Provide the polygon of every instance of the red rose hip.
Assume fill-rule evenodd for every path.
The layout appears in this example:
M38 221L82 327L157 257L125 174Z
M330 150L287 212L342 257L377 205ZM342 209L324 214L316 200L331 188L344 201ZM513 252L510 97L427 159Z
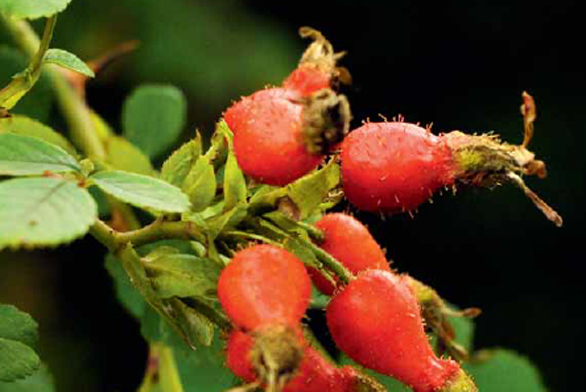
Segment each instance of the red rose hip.
M416 392L449 391L449 386L455 379L466 378L455 361L437 358L426 337L417 301L407 282L401 277L386 271L376 270L368 270L350 283L332 299L326 310L327 323L332 336L339 348L358 363L383 374L391 376L411 386Z
M247 330L252 330L273 324L277 325L292 326L297 325L304 314L309 303L311 287L310 279L302 262L290 252L276 246L263 244L251 246L236 253L232 260L220 275L218 286L218 295L223 308L235 325Z
M381 248L365 226L359 221L350 215L341 213L332 213L324 215L315 225L324 233L324 241L318 245L334 257L350 271L355 274L370 269L378 269L391 271L385 256ZM323 293L327 295L333 295L335 288L319 271L312 268L307 269L316 287Z

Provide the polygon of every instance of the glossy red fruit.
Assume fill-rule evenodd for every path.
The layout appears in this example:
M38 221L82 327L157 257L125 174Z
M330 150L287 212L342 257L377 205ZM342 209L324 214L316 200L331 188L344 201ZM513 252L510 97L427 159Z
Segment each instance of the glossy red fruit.
M338 368L327 360L317 351L311 347L306 347L297 370L292 374L284 386L282 392L352 392L357 378L357 373L350 367ZM254 345L254 338L249 334L239 331L232 331L229 337L226 349L226 365L234 374L250 384L259 378L254 368L251 352Z
M281 88L271 88L256 92L234 104L225 112L224 118L227 124L234 134L234 148L237 161L244 173L262 183L280 186L287 184L304 175L318 166L323 159L322 154L313 154L309 152L304 142L302 131L303 122L302 113L305 106L298 100L302 97L298 92Z
M379 269L388 271L392 271L381 248L365 226L359 221L350 215L341 213L331 213L324 216L314 225L324 233L324 241L318 245L333 256L351 272L355 274L370 269ZM335 288L318 270L311 268L307 268L313 282L320 291L327 295L333 295Z
M417 301L408 283L400 276L382 270L368 270L351 282L331 300L326 310L327 323L332 336L339 348L361 365L386 375L394 377L410 386L417 392L432 392L442 388L461 371L456 361L437 358L426 337Z
M362 210L389 213L410 211L430 198L437 189L454 183L455 164L452 157L452 152L443 139L416 125L402 122L383 122L379 123L367 123L350 133L343 142L341 154L343 186L346 196L353 205Z
M296 256L284 249L271 245L264 244L251 246L236 253L232 260L220 275L218 285L218 295L223 308L234 324L243 329L252 330L272 324L285 325L297 325L304 314L309 303L311 287L310 279L303 264Z

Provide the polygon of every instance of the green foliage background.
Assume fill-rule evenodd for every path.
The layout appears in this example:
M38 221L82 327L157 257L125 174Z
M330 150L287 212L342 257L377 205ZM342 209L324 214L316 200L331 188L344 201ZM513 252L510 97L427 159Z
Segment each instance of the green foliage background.
M485 312L477 321L476 342L479 347L502 345L526 354L539 366L551 391L580 390L584 319L580 309L584 292L584 181L586 168L584 154L585 63L578 52L582 11L575 1L562 0L553 4L521 1L501 6L489 1L418 4L411 2L300 1L293 4L256 1L155 0L77 1L59 19L53 44L90 60L124 40L140 39L140 49L112 66L88 86L88 101L117 130L122 130L122 101L141 83L161 83L177 85L188 99L188 121L177 143L194 136L196 126L208 137L217 119L230 102L267 84L277 84L294 67L305 44L295 34L300 25L309 25L323 31L337 49L350 52L343 62L353 74L354 84L346 90L352 104L355 126L368 117L404 115L408 121L433 122L436 132L458 129L481 132L494 130L511 143L521 141L520 92L526 88L536 98L539 115L532 149L549 164L549 177L546 181L530 180L530 185L565 217L565 227L559 231L544 219L518 191L509 187L488 191L468 191L436 198L434 204L423 206L415 220L400 216L381 222L374 216L363 215L397 267L430 284L449 300L461 306L480 306ZM104 249L89 238L50 252L0 252L0 303L14 303L34 316L40 326L39 350L54 374L59 391L133 390L139 382L146 348L139 335L138 325L126 315L114 297L112 285L102 264ZM61 129L65 128L51 103L51 91L43 79L15 110ZM23 57L11 48L0 46L0 83L4 83L26 63ZM0 44L11 44L0 28ZM161 153L158 164L170 150Z

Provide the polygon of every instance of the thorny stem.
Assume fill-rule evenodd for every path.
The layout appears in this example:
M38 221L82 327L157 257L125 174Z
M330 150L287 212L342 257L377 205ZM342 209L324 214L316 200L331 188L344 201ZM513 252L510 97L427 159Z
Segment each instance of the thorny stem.
M100 242L110 250L114 252L125 245L131 243L135 246L139 246L160 240L167 239L184 239L188 240L193 239L202 242L206 241L205 235L191 222L169 222L158 220L140 229L124 232L118 232L101 220L97 220L95 224L90 229L90 233Z
M47 66L46 70L55 90L57 98L70 131L73 139L81 149L88 157L100 160L104 160L106 156L104 147L94 130L90 115L90 111L84 100L79 96L60 71L53 66ZM40 44L39 39L32 27L26 21L18 21L11 18L0 16L7 29L13 37L16 43L24 53L32 57L36 54Z

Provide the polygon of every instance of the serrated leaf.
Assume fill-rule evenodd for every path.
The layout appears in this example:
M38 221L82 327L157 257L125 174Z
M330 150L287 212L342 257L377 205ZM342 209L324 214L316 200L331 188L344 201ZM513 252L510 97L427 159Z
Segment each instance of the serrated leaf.
M54 389L53 379L46 365L41 364L40 368L36 370L33 374L23 379L10 382L0 382L0 392L54 392L55 388Z
M192 206L191 210L196 212L201 211L210 205L216 193L216 179L213 166L206 157L200 157L184 179L182 189L188 196Z
M22 247L49 246L69 242L85 234L96 219L97 211L96 203L85 189L81 188L72 182L56 178L19 178L5 181L0 184L0 248L7 247Z
M225 206L224 204L224 209L228 210L242 203L246 203L247 193L247 188L245 179L242 171L238 165L234 153L231 151L228 156L225 168L223 185Z
M167 253L154 258L150 260L143 258L143 265L147 273L150 278L154 289L160 298L183 297L198 297L209 298L213 296L216 291L217 282L220 272L219 266L214 262L208 259L202 258L187 254Z
M107 161L110 164L116 169L144 175L151 175L154 173L154 169L149 158L139 149L123 137L113 135L106 138L104 142L104 146L106 151Z
M250 199L251 208L255 209L267 207L274 207L278 201L286 197L291 201L301 220L311 215L327 197L329 192L335 188L340 184L340 172L339 165L332 159L326 166L305 176L286 186L281 188L263 188L256 192L254 196Z
M48 143L59 146L73 156L77 155L75 149L72 145L66 138L49 127L33 119L19 115L12 115L11 117L0 119L0 133L9 133L27 136L36 137Z
M0 381L8 382L24 378L31 375L34 371L38 369L40 365L40 360L39 358L32 348L18 341L0 338Z
M0 12L6 15L11 16L16 18L35 19L42 17L47 17L63 11L72 0L2 0L0 3Z
M161 170L161 179L162 179L178 187L182 187L185 179L191 168L198 160L202 153L202 141L201 136L198 132L195 138L184 144L171 155L164 163Z
M43 61L44 64L54 64L59 66L63 68L71 70L91 78L95 77L94 71L90 69L87 64L72 53L61 49L52 48L48 49L44 56Z
M188 210L190 204L186 195L178 188L158 179L137 174L114 170L97 172L90 177L94 184L105 192L118 199L138 207L147 208L151 208L158 211L171 213L175 212L179 213Z
M472 364L465 364L464 367L472 376L479 390L483 392L499 392L504 391L527 392L546 392L547 388L544 385L538 370L534 366L527 358L518 354L511 350L503 349L495 349L493 350L482 350L483 356L488 357L484 362Z
M107 254L105 261L105 266L110 275L113 279L117 298L131 315L138 319L142 317L145 311L148 306L139 292L130 281L121 262L112 254Z
M204 346L209 346L212 342L214 334L214 326L210 320L194 309L188 306L183 302L176 298L172 298L170 303L174 310L173 314L176 316L176 321L181 329L188 338L192 345L196 342Z
M14 306L10 305L0 304L0 338L18 341L34 349L38 339L38 325L34 319L28 314L19 310Z
M145 85L134 90L124 103L122 120L123 126L123 135L148 155L154 157L165 151L174 143L181 132L186 120L186 101L182 92L174 86L166 85Z
M57 173L76 171L82 170L76 159L60 147L46 142L36 137L27 136L9 133L0 133L0 175L37 175L42 174L47 171Z
M210 241L212 241L224 230L235 226L243 220L247 215L247 205L237 205L236 207L220 215L209 218L206 222L207 229L206 232Z

